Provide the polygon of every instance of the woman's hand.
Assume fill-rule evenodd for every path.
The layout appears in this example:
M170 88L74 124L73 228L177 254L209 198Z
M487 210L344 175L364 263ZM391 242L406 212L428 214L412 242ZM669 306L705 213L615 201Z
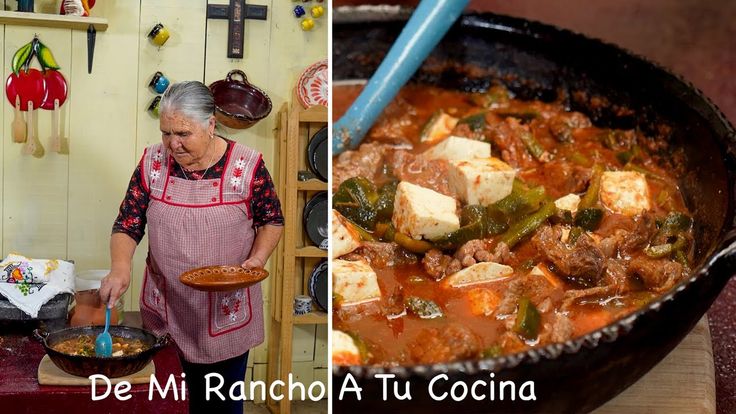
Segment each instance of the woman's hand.
M245 269L259 268L263 268L265 265L265 261L257 257L253 256L254 257L249 257L246 261L241 264L241 267Z
M101 285L99 290L99 294L102 302L107 304L108 308L112 308L127 289L130 283L130 272L112 270L101 282Z

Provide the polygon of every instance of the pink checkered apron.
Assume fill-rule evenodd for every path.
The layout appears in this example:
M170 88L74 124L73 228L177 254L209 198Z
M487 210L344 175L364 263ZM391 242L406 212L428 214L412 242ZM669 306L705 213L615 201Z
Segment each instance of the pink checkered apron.
M262 294L260 284L245 289L223 292L204 292L193 289L181 283L177 277L185 271L204 266L241 264L249 255L255 234L250 206L250 200L254 174L261 155L257 152L235 143L227 157L226 167L220 179L189 180L170 176L171 168L179 168L162 144L156 144L146 149L142 162L142 175L150 195L147 217L149 241L149 249L140 301L140 308L144 326L158 335L169 332L186 360L195 363L211 363L234 357L261 343L264 339Z

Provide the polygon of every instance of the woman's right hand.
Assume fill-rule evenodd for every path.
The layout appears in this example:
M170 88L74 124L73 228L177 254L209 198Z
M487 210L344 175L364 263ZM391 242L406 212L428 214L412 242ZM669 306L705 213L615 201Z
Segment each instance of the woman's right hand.
M102 279L99 294L102 302L107 304L108 308L113 308L114 306L127 289L130 283L130 272L112 270L106 277Z

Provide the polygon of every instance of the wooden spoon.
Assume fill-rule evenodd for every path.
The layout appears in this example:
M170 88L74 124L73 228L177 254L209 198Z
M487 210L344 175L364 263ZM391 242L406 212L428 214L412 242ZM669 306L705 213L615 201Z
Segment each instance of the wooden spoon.
M22 143L26 142L26 125L24 121L21 113L20 104L20 97L18 94L15 101L15 109L14 118L11 125L12 134L13 142L18 143Z
M27 155L31 155L37 158L42 158L45 152L43 147L41 143L38 139L34 132L34 123L33 125L34 117L34 112L33 103L29 101L28 104L28 135L26 143L23 148L23 154Z
M51 145L50 146L52 151L59 153L61 153L61 140L59 130L59 100L55 98L54 103L54 107L52 115Z

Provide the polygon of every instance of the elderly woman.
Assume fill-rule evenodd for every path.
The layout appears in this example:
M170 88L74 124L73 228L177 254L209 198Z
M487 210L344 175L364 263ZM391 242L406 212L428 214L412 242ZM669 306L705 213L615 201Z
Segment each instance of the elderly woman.
M282 232L283 218L271 178L259 152L215 134L214 100L208 88L200 82L183 82L169 86L160 103L160 128L163 142L147 147L133 175L111 235L111 271L102 282L100 293L102 300L111 307L129 287L133 254L148 224L149 247L140 302L140 310L145 328L159 334L169 333L177 346L186 377L191 412L242 412L242 401L222 401L214 392L206 402L204 374L219 373L226 381L220 392L228 398L230 384L244 379L249 349L261 343L264 338L261 285L227 292L202 292L183 285L178 279L181 273L197 267L238 263L245 268L263 267L277 244ZM214 379L209 382L214 386L220 382Z

